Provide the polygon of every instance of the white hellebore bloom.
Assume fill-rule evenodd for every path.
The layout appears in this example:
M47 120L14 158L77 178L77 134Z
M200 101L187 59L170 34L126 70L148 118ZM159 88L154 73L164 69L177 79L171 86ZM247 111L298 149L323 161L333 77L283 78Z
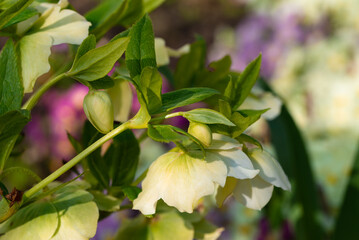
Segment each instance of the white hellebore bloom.
M50 66L48 59L51 53L51 46L64 43L75 44L80 44L88 35L88 30L91 23L87 21L84 17L72 10L62 9L68 5L68 1L60 0L58 4L43 3L33 6L41 13L40 17L36 16L28 20L18 24L17 29L17 34L22 37L19 42L19 46L21 57L21 62L24 92L27 93L32 91L37 78L50 70Z
M144 215L154 214L157 202L160 198L169 205L176 207L179 211L191 213L196 205L199 199L207 195L213 194L216 190L217 184L223 187L226 181L227 176L243 179L253 178L260 172L253 167L249 158L240 149L241 145L234 139L218 134L213 134L213 139L212 143L206 150L206 155L204 159L201 151L197 150L192 150L187 153L180 151L173 151L160 156L149 168L147 175L142 184L142 191L133 203L133 209L140 210Z
M232 178L228 178L224 188L219 187L216 198L218 204L221 205L226 198L233 193L235 199L247 207L253 209L260 210L268 203L272 195L273 190L273 186L279 187L285 190L291 190L291 186L286 175L278 162L268 153L259 149L254 149L249 151L249 156L255 168L259 169L259 174L252 179L239 180Z
M190 52L190 46L187 44L178 49L174 49L167 47L164 39L160 38L155 38L155 49L157 66L164 66L169 64L170 62L170 57L179 57Z

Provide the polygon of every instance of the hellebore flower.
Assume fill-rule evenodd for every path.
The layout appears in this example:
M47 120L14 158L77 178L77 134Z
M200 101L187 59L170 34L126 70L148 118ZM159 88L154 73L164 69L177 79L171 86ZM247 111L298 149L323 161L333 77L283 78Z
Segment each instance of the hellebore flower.
M229 176L241 179L253 178L260 172L253 167L249 158L240 149L241 145L236 140L220 134L213 134L213 139L211 145L206 148L206 155L204 158L201 151L196 149L185 152L175 149L161 156L153 162L148 171L147 175L142 184L142 191L133 203L133 208L139 210L145 215L154 214L157 202L160 198L169 205L176 207L179 211L191 213L196 205L199 199L204 196L213 194L216 190L217 184L224 187L227 176Z
M68 5L67 1L60 0L58 4L42 3L34 6L41 14L39 17L35 16L25 21L18 24L17 29L17 35L21 36L19 43L24 91L26 93L32 92L35 83L37 78L50 70L50 66L48 59L51 53L51 46L64 43L75 44L80 44L88 35L88 29L91 24L82 16L72 10L66 9L61 9Z
M247 207L253 209L260 210L268 203L272 195L273 190L273 186L279 187L285 190L291 190L291 186L286 175L278 162L268 153L259 149L249 150L248 154L255 168L259 169L259 174L255 177L251 179L237 179L230 177L227 179L225 187L219 187L216 197L217 204L221 205L227 197L233 193L235 199Z

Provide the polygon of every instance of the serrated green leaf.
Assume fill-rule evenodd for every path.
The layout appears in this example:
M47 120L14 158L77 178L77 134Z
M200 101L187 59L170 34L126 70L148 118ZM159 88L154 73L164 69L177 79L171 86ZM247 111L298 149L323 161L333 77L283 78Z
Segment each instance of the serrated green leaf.
M233 113L231 118L232 122L234 122L236 126L232 131L232 137L235 138L241 135L247 128L258 120L262 114L266 112L269 109L266 109L262 110L241 110Z
M205 65L206 53L206 45L204 39L200 39L195 42L191 44L190 51L189 53L184 55L179 59L174 75L174 84L177 90L179 89L193 86L193 82L195 79L195 74L200 71L204 69Z
M170 125L150 125L149 123L148 128L148 136L152 138L152 139L156 141L169 143L170 142L182 141L188 139L187 137L180 134Z
M207 124L221 124L229 126L235 126L232 122L225 117L225 116L218 112L210 109L200 108L185 112L184 111L181 115L190 121L192 121Z
M0 169L3 169L6 161L9 156L16 141L18 135L22 130L25 125L30 121L30 112L26 110L15 110L6 113L0 116Z
M151 19L146 15L136 23L131 29L129 35L131 39L128 45L126 52L126 65L129 71L132 78L134 78L142 73L143 69L148 66L156 68L156 58L154 44L154 36Z
M101 47L91 50L87 52L78 59L78 61L74 62L73 66L67 74L69 76L78 79L86 81L93 81L101 78L108 74L114 65L117 60L121 57L125 50L129 42L129 38L125 37L126 38L120 38L105 45Z
M236 94L233 103L233 110L236 110L244 101L248 95L249 95L252 88L256 82L259 76L261 64L261 53L257 58L250 63L240 75L238 79L238 82L236 90Z
M23 95L23 89L20 70L20 66L18 58L13 41L9 39L3 48L0 57L0 115L12 110L20 109L22 101Z
M335 229L333 235L333 240L346 239L351 239L359 235L359 229L352 224L359 221L359 208L358 204L359 200L359 143L358 145L357 152L352 166L351 171L350 177L346 188L346 192L344 196L342 204L340 208L340 211L335 224Z
M21 0L14 2L11 6L0 13L0 30L4 28L10 21L27 8L34 0Z
M40 13L34 8L29 7L29 8L24 9L24 10L10 20L8 23L4 25L4 28L6 28L10 26L26 20Z
M113 27L118 24L123 15L128 7L129 1L127 0L104 0L97 6L90 11L85 15L86 19L92 23L90 30L91 33L95 35L98 40L103 36Z
M115 83L114 84L114 80L110 77L106 75L106 76L103 77L99 79L94 81L88 82L90 86L94 89L98 89L96 90L103 89L108 89L113 87Z
M112 143L105 155L103 163L107 166L107 171L112 182L112 186L123 186L130 185L134 179L138 163L140 150L138 142L131 130L126 130L114 138Z
M139 86L144 97L146 102L147 108L150 113L154 113L155 112L161 107L162 103L161 97L162 83L162 78L156 68L149 67L145 67L142 71L139 81Z
M135 186L127 186L122 188L123 192L128 198L131 202L132 201L137 198L138 195L141 191L141 189Z
M173 109L191 104L201 101L216 94L219 94L219 92L213 89L209 88L188 88L184 89L181 89L174 91L168 93L162 94L162 106L160 110L160 112L164 112L169 111Z
M87 38L83 40L83 41L77 50L76 55L74 61L75 62L76 62L86 53L91 50L96 48L96 37L94 35L90 34Z

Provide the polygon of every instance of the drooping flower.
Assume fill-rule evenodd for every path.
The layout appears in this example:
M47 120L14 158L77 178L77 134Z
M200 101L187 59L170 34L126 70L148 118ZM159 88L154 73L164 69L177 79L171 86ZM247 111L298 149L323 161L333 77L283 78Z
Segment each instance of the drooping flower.
M196 149L186 152L175 149L159 157L150 167L146 177L142 184L142 191L133 203L135 209L139 210L146 215L155 213L157 201L161 199L169 205L176 207L179 211L191 213L200 198L214 193L217 185L224 187L227 176L234 177L240 179L246 179L255 177L259 171L254 168L250 160L240 148L242 146L236 140L226 136L218 134L213 134L213 139L211 145L206 150L206 155L204 158L201 151Z
M19 43L24 91L25 93L32 92L32 90L37 78L50 70L50 65L48 59L51 53L51 46L64 43L75 44L80 44L88 35L88 29L91 24L82 16L72 10L66 9L61 9L68 5L67 0L60 0L58 4L43 3L33 6L40 12L41 16L35 16L25 21L18 24L17 29L17 35L21 36Z
M233 194L235 199L247 207L253 209L260 210L268 203L272 195L273 189L274 186L282 188L284 190L291 190L291 186L289 181L280 165L275 158L274 158L267 152L260 149L249 150L248 154L255 168L259 170L259 174L251 179L236 179L230 176L227 180L224 188L219 188L216 196L217 204L221 205L227 197Z

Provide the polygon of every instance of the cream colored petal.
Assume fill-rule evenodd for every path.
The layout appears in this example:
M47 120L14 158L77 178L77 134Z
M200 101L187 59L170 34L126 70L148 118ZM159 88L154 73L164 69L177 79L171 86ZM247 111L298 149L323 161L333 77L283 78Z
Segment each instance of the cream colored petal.
M234 139L224 135L216 133L213 133L212 136L213 138L212 143L207 149L217 149L225 150L230 149L237 148L242 146L238 141Z
M114 87L111 88L107 90L107 92L110 96L114 109L114 119L115 121L124 122L128 120L131 109L132 103L132 93L131 89L129 85L126 80L120 79L116 79L114 80L115 84Z
M234 150L218 151L213 151L213 153L218 154L219 157L223 160L226 165L228 169L228 171L227 176L232 177L234 177L238 179L246 179L255 177L259 172L259 170L255 169L252 164L252 163L248 157L242 150L238 149L232 149Z
M200 158L202 152L192 152L190 156L181 152L168 152L157 159L150 167L146 177L142 184L142 191L134 202L134 208L139 210L146 215L155 213L156 204L159 199L163 199L169 206L174 206L181 212L186 212L191 213L194 206L201 197L214 193L215 189L215 182L223 186L226 179L227 169L222 160L210 153L207 154L205 161Z
M269 201L272 195L273 189L273 185L263 180L260 176L254 177L256 178L245 180L238 180L237 184L234 190L233 194L236 200L238 201L248 208L257 210L261 210Z
M260 170L259 176L260 176L266 181L272 184L285 190L291 190L291 185L287 177L282 168L275 158L274 158L267 152L260 149L255 149L250 151L249 155L255 167Z
M51 36L54 40L54 45L61 44L61 43L80 44L88 35L88 29L91 23L86 21L84 17L72 10L65 9L61 11L61 6L55 5L51 8L50 8L44 12L34 25L33 29L31 31L39 32L43 32Z
M50 49L53 42L52 38L45 34L38 33L23 37L19 42L19 46L20 50L23 81L24 91L26 93L32 92L32 90L37 78L50 70L50 65L48 59L51 53Z
M160 38L155 38L155 49L157 66L161 66L168 65L170 61L168 53L164 39Z
M232 194L237 184L237 179L232 177L228 177L227 179L224 187L218 187L217 192L215 198L216 198L216 202L219 207L221 207L226 199Z

